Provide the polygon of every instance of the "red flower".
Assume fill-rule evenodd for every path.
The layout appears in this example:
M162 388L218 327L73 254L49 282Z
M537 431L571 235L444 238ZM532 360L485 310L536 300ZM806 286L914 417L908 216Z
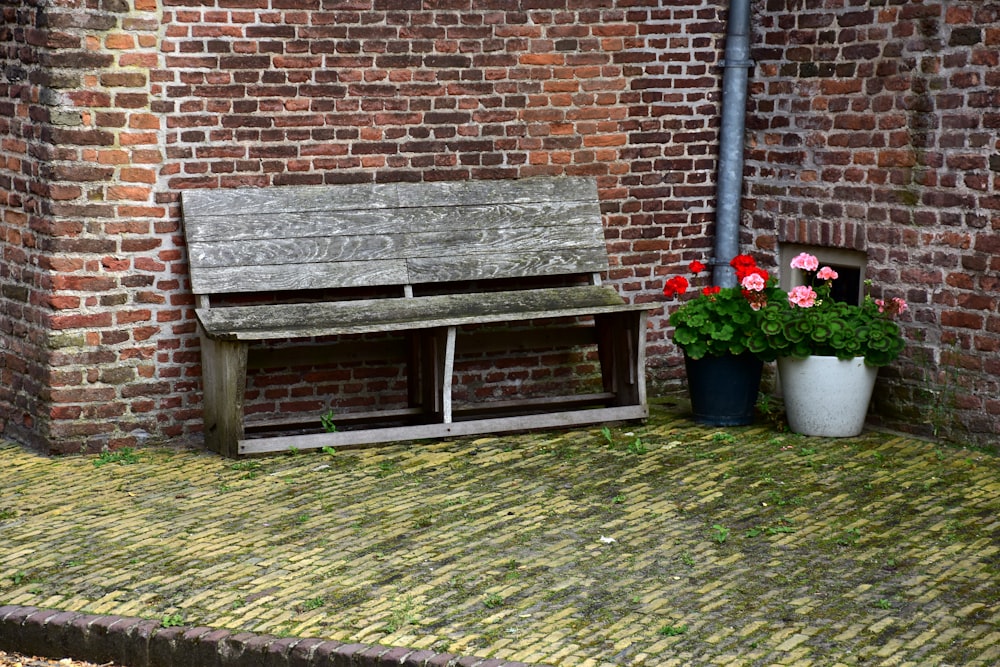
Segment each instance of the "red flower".
M707 296L711 296L720 293L722 287L718 286L707 286L702 289L702 293Z
M755 261L750 255L738 255L731 260L730 265L736 270L737 282L742 283L743 279L749 275L757 274L761 276L766 283L769 277L767 271L757 266Z
M705 270L706 266L697 260L693 260L689 265L689 269L692 273L696 275Z
M746 269L756 267L756 262L750 255L742 254L734 257L730 262L731 266L738 271L742 269Z
M687 279L682 276L674 276L667 280L663 292L666 298L670 298L685 293L689 285Z

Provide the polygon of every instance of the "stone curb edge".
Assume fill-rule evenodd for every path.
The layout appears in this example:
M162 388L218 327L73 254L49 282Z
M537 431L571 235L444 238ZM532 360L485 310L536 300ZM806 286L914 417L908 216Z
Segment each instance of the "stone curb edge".
M67 657L99 664L113 662L133 667L522 667L543 667L539 665L414 649L309 638L281 637L201 627L165 627L157 620L111 615L94 615L14 605L0 606L0 649L58 659Z

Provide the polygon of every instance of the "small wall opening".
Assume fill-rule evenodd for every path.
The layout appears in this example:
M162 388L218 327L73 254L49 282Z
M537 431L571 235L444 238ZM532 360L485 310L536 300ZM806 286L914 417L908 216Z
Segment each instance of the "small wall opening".
M860 306L864 298L864 278L866 271L867 256L863 252L852 250L796 244L783 244L780 248L780 263L781 269L779 282L782 289L787 291L797 286L805 284L805 276L803 271L790 268L790 262L794 257L803 252L816 256L821 266L829 266L838 273L838 278L833 283L830 296L836 301Z

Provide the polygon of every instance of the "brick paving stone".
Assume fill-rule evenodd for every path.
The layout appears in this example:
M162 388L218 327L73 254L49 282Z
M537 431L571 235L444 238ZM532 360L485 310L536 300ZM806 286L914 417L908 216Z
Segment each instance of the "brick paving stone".
M918 664L988 665L997 662L1000 613L1000 462L993 454L874 431L846 440L803 438L762 425L720 430L696 426L670 409L656 408L646 425L611 426L611 444L598 428L393 445L323 454L278 455L233 462L202 451L164 447L141 450L137 464L94 466L94 457L45 458L12 444L0 444L0 603L50 610L158 619L179 614L186 628L312 638L289 650L289 660L303 661L322 641L423 651L425 656L474 655L497 661L570 665ZM642 455L628 450L635 436L648 448ZM661 628L687 626L683 635L663 636Z

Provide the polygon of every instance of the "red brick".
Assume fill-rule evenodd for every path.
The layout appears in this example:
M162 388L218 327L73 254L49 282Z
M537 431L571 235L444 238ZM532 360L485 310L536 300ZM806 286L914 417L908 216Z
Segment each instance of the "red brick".
M944 311L941 315L941 323L945 326L966 329L982 329L984 321L982 316L961 311Z
M51 326L53 330L74 329L82 328L91 329L97 327L106 327L111 325L112 319L111 313L99 313L95 314L84 314L55 316L51 318Z

